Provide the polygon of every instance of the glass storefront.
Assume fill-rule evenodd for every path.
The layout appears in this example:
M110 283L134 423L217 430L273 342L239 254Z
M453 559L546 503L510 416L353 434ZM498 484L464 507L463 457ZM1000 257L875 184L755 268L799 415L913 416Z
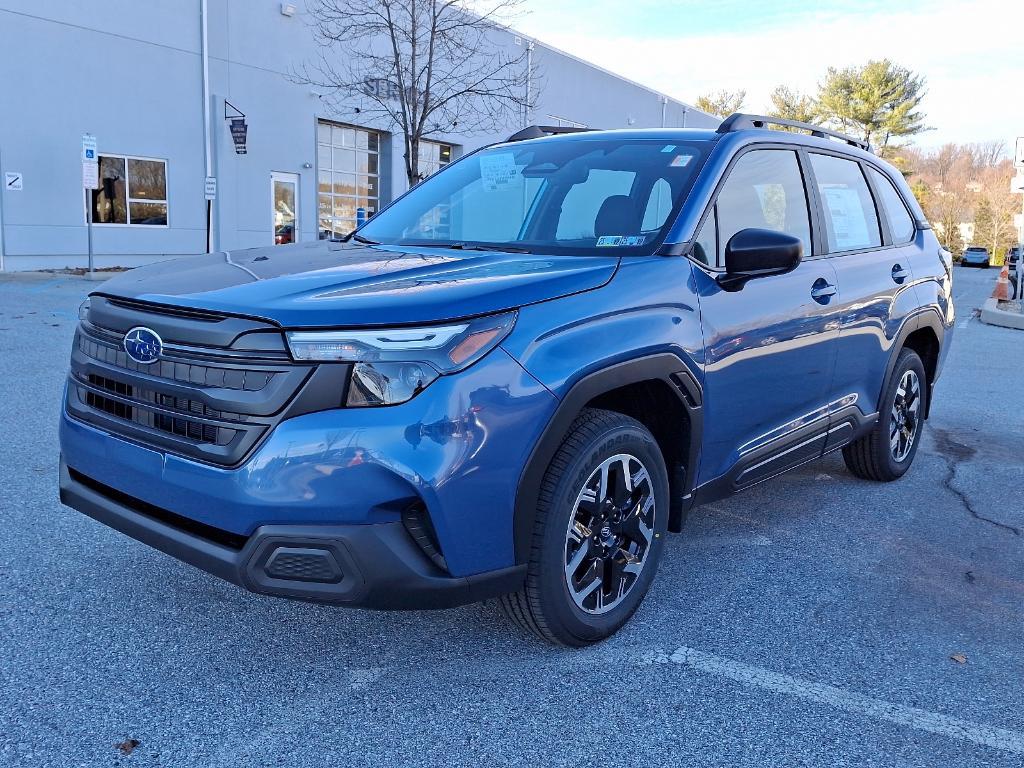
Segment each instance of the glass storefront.
M450 162L452 158L452 146L429 141L421 141L419 145L419 161L418 166L421 179L431 175Z
M379 210L379 167L380 133L354 127L319 121L317 128L318 141L317 154L318 189L318 232L321 239L345 235Z

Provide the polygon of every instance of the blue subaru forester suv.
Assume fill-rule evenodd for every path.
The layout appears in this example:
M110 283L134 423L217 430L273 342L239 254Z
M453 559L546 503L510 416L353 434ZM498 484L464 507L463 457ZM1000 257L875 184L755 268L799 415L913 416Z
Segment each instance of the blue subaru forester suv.
M572 131L535 127L463 158L421 183L343 240L203 255L137 269L107 282L84 303L72 353L61 427L60 497L68 505L147 544L255 592L342 605L407 609L441 607L497 597L513 621L549 640L578 647L609 636L633 615L655 576L667 531L681 531L688 510L840 449L854 475L884 482L901 477L913 461L954 325L950 261L900 174L854 139L813 126L789 124L790 132L767 130L768 118L737 114L711 130Z

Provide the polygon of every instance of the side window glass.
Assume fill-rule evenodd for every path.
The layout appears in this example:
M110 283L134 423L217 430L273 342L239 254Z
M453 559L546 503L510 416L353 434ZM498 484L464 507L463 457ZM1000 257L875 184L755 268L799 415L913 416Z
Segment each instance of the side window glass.
M556 233L556 240L579 240L608 235L630 236L639 234L640 216L636 203L629 196L636 174L632 171L596 169L591 169L586 180L572 186L563 200ZM602 231L608 228L618 228L624 231ZM597 218L605 211L600 226Z
M641 231L645 233L660 229L665 222L673 206L671 185L663 178L658 178L653 185L644 214Z
M718 241L719 256L724 259L725 247L731 237L741 230L749 228L772 229L799 237L803 242L805 254L811 254L809 217L806 194L796 154L790 150L766 150L750 151L742 156L734 166L719 195L717 203L719 236Z
M878 218L870 192L860 167L856 162L837 157L812 153L810 159L821 197L830 253L881 246L881 242Z
M715 266L715 262L717 250L717 231L715 210L712 209L695 239L692 251L692 258L710 266Z
M901 196L890 180L883 173L870 166L868 171L871 176L879 195L881 206L887 218L894 244L903 244L911 241L914 237L916 226Z

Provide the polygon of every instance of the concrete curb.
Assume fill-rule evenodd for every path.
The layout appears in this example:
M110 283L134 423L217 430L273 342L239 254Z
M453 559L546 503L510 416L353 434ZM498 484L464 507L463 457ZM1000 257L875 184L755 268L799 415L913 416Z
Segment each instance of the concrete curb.
M103 282L122 273L121 271L106 270L93 272L91 276L88 272L81 274L59 271L50 272L44 271L6 271L0 272L0 282L31 282L63 280Z
M1020 330L1024 330L1024 313L1014 312L998 309L998 299L994 297L986 300L981 310L980 318L982 322L992 325Z

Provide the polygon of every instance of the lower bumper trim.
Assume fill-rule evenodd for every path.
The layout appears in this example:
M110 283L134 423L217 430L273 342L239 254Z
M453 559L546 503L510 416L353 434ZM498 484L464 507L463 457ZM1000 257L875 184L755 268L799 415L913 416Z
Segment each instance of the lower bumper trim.
M123 494L109 495L76 479L62 458L60 468L60 498L63 503L108 526L180 560L253 592L295 599L376 609L407 610L446 608L479 601L519 590L525 581L525 564L464 577L451 577L431 562L410 538L401 522L360 525L308 526L269 525L258 528L239 549L225 546L146 514L144 504L137 507Z

